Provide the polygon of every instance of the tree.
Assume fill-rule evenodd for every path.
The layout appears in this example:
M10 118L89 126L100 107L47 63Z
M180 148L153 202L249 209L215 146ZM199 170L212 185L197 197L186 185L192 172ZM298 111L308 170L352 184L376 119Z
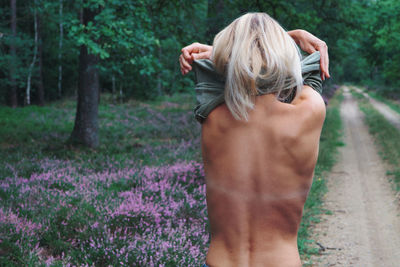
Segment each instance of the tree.
M182 47L193 42L211 43L216 33L245 12L266 12L272 16L287 30L304 28L325 41L329 47L332 78L330 82L339 83L345 81L379 83L392 88L398 87L400 68L400 56L398 43L400 39L398 17L399 1L391 0L359 0L355 1L337 0L289 0L284 2L277 0L204 0L196 1L174 0L87 0L65 1L36 0L37 31L34 26L34 11L30 3L14 0L1 0L0 15L5 18L10 14L10 19L0 21L0 31L3 35L0 44L0 102L14 107L26 97L31 95L30 101L44 104L44 96L50 101L66 96L76 95L80 75L78 70L81 46L85 44L88 54L98 56L98 65L99 87L104 91L112 92L114 96L119 93L124 98L149 99L161 95L192 91L193 83L192 75L180 76L178 57ZM80 22L78 14L82 8L99 11L87 25ZM38 60L34 60L36 50ZM29 89L22 93L21 88Z
M58 63L59 64L58 71L58 97L61 98L62 94L62 59L63 39L63 0L59 0L59 40Z
M10 1L11 9L11 28L12 34L10 46L10 84L11 84L9 94L9 103L11 107L17 107L18 103L17 99L17 95L16 72L16 42L15 44L16 36L16 24L17 26L16 17L16 0L12 0Z
M106 64L102 64L101 59L108 59L113 54L121 53L121 61L119 65L129 64L131 65L141 63L148 67L143 69L150 74L155 71L152 66L153 62L152 47L156 41L151 37L151 33L147 32L137 35L137 33L143 31L143 26L147 27L145 19L141 18L144 13L140 13L136 20L136 15L138 11L136 7L141 11L142 1L133 3L130 1L119 1L115 0L107 2L107 6L101 1L93 1L83 2L82 23L76 23L76 20L69 22L69 31L70 37L75 39L76 43L80 44L79 69L78 99L77 110L74 128L70 138L71 143L76 143L83 144L90 147L97 147L99 143L98 134L98 114L99 88L99 67L109 66ZM120 15L119 20L115 20L117 12Z
M42 21L39 17L38 20L37 30L38 36L38 53L39 71L38 90L38 105L43 106L45 101L44 98L44 91L43 72L43 48L42 29Z
M30 65L27 80L26 92L25 99L25 103L28 105L32 104L31 103L31 84L32 70L36 62L37 57L38 43L38 27L37 4L37 0L35 0L34 3L34 33L35 37L34 46L33 59L31 64Z
M79 63L78 101L74 128L70 138L71 142L85 145L93 148L97 147L99 143L98 130L98 114L99 92L99 72L98 70L99 56L88 50L88 45L82 44L80 48ZM100 10L94 8L84 7L82 13L82 25L87 26L94 23L94 19Z

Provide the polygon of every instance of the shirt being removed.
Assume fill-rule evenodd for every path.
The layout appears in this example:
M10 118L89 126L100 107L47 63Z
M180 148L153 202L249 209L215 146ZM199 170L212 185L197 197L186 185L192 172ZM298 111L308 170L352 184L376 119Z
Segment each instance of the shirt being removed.
M203 59L199 60L195 60L193 65L196 78L196 86L195 88L197 104L194 110L196 120L201 123L204 121L214 108L225 102L224 98L225 78L216 71L212 61L207 59ZM301 65L303 81L303 84L311 87L317 92L322 93L322 81L320 75L320 54L318 51L301 59ZM285 102L291 102L295 95L295 89ZM260 94L266 94L269 92L263 92L262 88L259 89Z

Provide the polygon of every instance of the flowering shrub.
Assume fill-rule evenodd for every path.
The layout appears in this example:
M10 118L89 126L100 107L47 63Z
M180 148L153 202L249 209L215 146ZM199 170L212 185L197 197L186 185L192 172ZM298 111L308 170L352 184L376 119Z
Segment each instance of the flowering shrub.
M209 239L206 227L207 215L205 199L205 188L202 165L194 161L156 167L145 166L103 171L98 173L90 171L82 175L76 168L63 161L42 160L43 169L41 173L33 173L29 178L17 177L7 177L0 182L0 186L5 193L10 195L10 202L17 205L0 209L1 238L10 238L11 235L23 238L25 247L20 249L32 250L33 248L47 250L48 257L44 258L44 253L37 255L49 264L56 260L72 264L90 263L94 265L159 266L199 266L204 259Z
M93 266L198 266L204 263L209 240L205 194L204 174L200 160L200 128L193 118L190 106L165 101L160 104L129 103L119 106L101 106L100 110L102 146L96 151L76 150L62 145L71 129L73 117L66 114L73 112L73 104L69 109L63 105L43 108L29 107L22 109L13 119L11 110L0 108L0 113L5 112L7 116L0 116L0 125L5 125L0 131L0 146L5 149L0 151L0 157L4 159L0 164L0 265Z

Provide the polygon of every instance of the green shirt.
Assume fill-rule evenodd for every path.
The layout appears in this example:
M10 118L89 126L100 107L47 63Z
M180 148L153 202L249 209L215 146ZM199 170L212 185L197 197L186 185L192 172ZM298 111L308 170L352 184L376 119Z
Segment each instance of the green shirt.
M196 86L195 88L197 104L194 110L195 118L201 123L206 119L210 112L220 104L224 103L224 98L225 78L221 75L217 73L211 60L205 59L197 60L193 64L196 80ZM303 84L311 87L318 92L322 94L322 81L320 75L320 54L318 51L301 59L301 65L303 81ZM286 102L291 102L295 95L295 90Z

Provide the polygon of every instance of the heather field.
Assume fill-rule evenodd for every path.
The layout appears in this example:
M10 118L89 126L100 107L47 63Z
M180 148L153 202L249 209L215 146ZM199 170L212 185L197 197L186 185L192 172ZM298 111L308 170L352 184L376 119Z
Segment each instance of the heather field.
M121 104L113 104L110 97L104 95L99 109L101 146L96 150L69 146L66 142L73 128L75 109L75 100L65 100L43 107L32 106L14 109L0 106L0 266L200 266L204 261L209 242L208 225L205 197L204 175L201 162L200 139L200 127L193 117L194 95L179 95L172 97L164 97L154 101L141 102L133 101ZM339 97L335 97L330 103L320 148L321 154L300 232L299 246L303 259L315 251L309 247L308 228L319 220L321 197L325 189L323 174L333 165L336 148L340 143L340 121L338 109Z

